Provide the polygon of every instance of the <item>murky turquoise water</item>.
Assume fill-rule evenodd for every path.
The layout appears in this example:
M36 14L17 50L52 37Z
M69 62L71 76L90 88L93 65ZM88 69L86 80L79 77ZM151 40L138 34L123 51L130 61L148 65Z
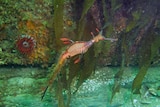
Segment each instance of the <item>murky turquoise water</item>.
M106 68L101 68L97 69L95 73L87 80L85 81L79 89L76 94L72 95L70 107L133 107L134 104L135 106L136 107L160 107L160 98L159 100L160 94L159 90L156 88L160 86L160 77L159 79L160 71L159 73L160 67L153 67L149 69L147 74L144 80L143 84L144 88L146 86L151 89L153 90L152 93L147 90L141 90L141 92L143 92L141 96L139 95L132 95L131 92L131 88L132 82L139 68L135 67L129 67L125 68L125 72L122 81L120 90L114 97L111 104L110 102L112 89L114 82L113 78L115 73L117 72L119 68L115 67L111 68L105 67ZM0 78L0 97L1 95L0 102L1 100L0 105L2 107L58 107L58 103L56 99L55 98L54 89L47 91L46 95L42 101L41 100L41 95L42 89L45 84L46 78L44 78L44 74L46 73L46 69L32 68L1 68L0 73L1 73ZM157 94L153 96L153 92ZM74 90L74 87L71 88ZM65 91L64 94L65 96Z

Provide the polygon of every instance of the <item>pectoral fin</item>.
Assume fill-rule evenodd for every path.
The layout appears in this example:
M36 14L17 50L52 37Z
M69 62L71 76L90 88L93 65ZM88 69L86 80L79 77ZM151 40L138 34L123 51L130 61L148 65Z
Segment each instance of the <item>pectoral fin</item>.
M79 58L78 58L74 61L74 65L75 64L79 63L81 59Z
M74 43L74 41L68 38L60 38L60 39L63 43L64 44L68 45L69 44Z
M78 55L80 56L74 60L74 64L76 64L80 62L83 56L83 54L80 54L82 55Z

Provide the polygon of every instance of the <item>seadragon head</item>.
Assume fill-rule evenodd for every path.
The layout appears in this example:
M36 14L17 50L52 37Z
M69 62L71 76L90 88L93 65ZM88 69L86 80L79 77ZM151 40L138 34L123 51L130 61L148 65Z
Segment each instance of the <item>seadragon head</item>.
M108 40L112 42L119 40L116 38L117 39L111 38L107 38L102 35L102 31L100 31L97 36L96 36L93 38L94 42L98 42L102 40Z

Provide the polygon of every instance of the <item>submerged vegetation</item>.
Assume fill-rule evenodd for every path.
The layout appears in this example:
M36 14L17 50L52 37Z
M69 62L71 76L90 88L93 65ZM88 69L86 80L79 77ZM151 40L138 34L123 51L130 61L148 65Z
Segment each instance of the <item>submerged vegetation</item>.
M57 85L61 85L62 90L63 92L63 88L68 90L66 94L67 94L68 98L66 105L70 104L69 103L72 92L70 86L74 84L74 86L78 88L94 71L95 67L98 64L95 62L100 62L100 66L105 65L121 65L121 68L115 77L115 84L113 88L113 93L112 98L120 89L121 80L125 66L134 65L139 65L139 72L135 78L132 87L133 93L138 93L141 87L142 82L147 70L152 64L154 58L159 56L159 52L160 44L157 42L160 41L158 32L156 32L156 29L159 29L159 12L157 8L156 1L153 2L149 1L142 5L139 1L131 1L133 0L127 1L124 0L120 1L108 1L103 0L99 1L98 0L84 1L79 1L74 2L74 1L67 2L67 3L72 11L70 18L73 22L71 23L76 23L77 27L73 29L66 33L73 34L68 36L79 40L88 40L89 38L90 32L95 31L94 29L98 28L103 30L105 36L110 37L118 37L119 39L117 44L102 43L98 43L87 52L80 63L75 65L71 59L68 67L67 65L67 71L62 69L61 76L58 80ZM59 92L58 98L61 96L59 102L65 101L64 100L63 96L61 91L61 94ZM66 31L60 27L61 33ZM62 11L57 9L58 13L62 13ZM61 22L62 16L61 17L58 22ZM61 5L64 5L66 2L63 2ZM67 9L64 6L63 11ZM66 106L64 102L62 106ZM156 5L155 8L151 5ZM65 14L63 14L64 21ZM148 8L144 7L148 6ZM58 38L57 36L58 40L61 36Z
M101 42L97 43L89 49L87 53L84 54L78 64L74 64L74 60L77 56L70 59L62 69L54 85L58 101L59 107L69 107L70 100L72 96L86 79L93 73L97 66L120 66L120 69L115 76L115 82L113 89L111 100L113 99L116 92L120 91L121 85L121 80L123 76L123 72L126 66L139 66L139 71L132 84L132 93L140 93L140 89L147 71L150 66L159 65L160 57L160 12L158 0L151 1L149 0L78 0L41 0L28 2L27 0L23 0L17 4L15 0L10 1L6 0L4 1L0 1L0 10L2 11L0 17L0 55L0 65L12 64L25 65L27 64L47 66L51 64L53 65L48 70L53 71L56 63L54 59L61 54L65 47L60 40L61 37L66 37L76 41L87 41L92 39L91 33L97 35L96 28L103 31L103 36L113 38L118 38L118 42ZM30 54L24 54L19 52L16 46L16 42L21 35L28 35L36 40L36 46ZM72 91L71 87L76 87Z
M96 28L103 30L103 34L107 37L118 37L119 41L115 44L105 43L102 42L97 44L88 51L82 58L80 63L75 65L71 58L69 65L62 70L61 75L58 79L56 87L59 87L57 94L58 99L59 103L64 101L63 93L64 88L66 91L67 99L67 103L61 103L60 107L61 106L69 106L70 99L72 94L76 92L81 84L93 73L96 65L99 64L95 62L100 62L100 66L105 65L122 65L120 70L115 77L115 85L113 88L113 93L112 97L120 90L120 86L121 80L125 66L134 65L139 65L139 72L133 82L133 86L132 87L133 93L137 93L140 90L143 79L154 58L157 57L159 49L159 43L156 41L160 41L158 36L160 34L154 30L159 29L158 24L159 26L158 16L159 12L156 5L154 9L151 4L155 4L156 0L155 2L146 1L148 2L143 5L139 5L139 1L124 1L126 0L118 1L107 1L103 0L99 1L98 0L74 1L55 1L54 7L55 11L54 16L54 20L56 20L54 27L57 33L55 34L57 40L64 35L65 37L69 37L78 40L86 40L90 39L90 32L94 32ZM71 21L73 25L76 25L76 27L71 25L67 25L67 23L62 22L62 18L66 22ZM70 88L74 83L75 91ZM62 47L61 43L57 43L58 47ZM66 10L68 10L70 14L66 14ZM148 8L144 8L147 4ZM149 13L145 12L149 10Z

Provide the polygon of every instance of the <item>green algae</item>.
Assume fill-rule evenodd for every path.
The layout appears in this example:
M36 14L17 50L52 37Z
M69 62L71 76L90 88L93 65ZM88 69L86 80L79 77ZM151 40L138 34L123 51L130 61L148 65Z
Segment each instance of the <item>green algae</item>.
M83 7L80 19L78 21L77 33L78 35L77 39L80 40L84 37L81 37L87 34L86 33L88 34L86 30L89 29L85 27L88 26L87 23L86 14L87 16L88 11L91 7L93 4L95 0L85 0L83 4L82 3Z
M55 37L56 40L57 48L61 47L62 45L60 41L59 42L61 35L62 37L63 31L63 22L64 8L64 0L54 0L54 25L55 35L56 39Z
M110 104L112 102L113 98L117 92L118 93L120 90L122 81L122 77L124 72L126 61L127 56L126 58L126 56L127 54L125 50L126 50L125 46L123 46L127 44L125 44L125 40L123 37L123 41L121 45L122 51L122 53L121 58L122 56L121 66L119 70L115 75L114 80L114 84L112 90L112 95L110 100Z
M93 4L95 0L85 0L83 4L83 8L80 20L82 20L87 13L90 8Z
M160 46L160 37L155 33L153 28L151 26L148 32L150 33L147 34L145 39L142 45L142 48L140 53L141 57L139 62L139 66L140 66L139 72L135 78L133 82L132 89L133 93L140 93L140 91L139 91L141 87L142 83L143 80L147 72L147 71L151 64L151 62L153 59L157 54L158 50Z

